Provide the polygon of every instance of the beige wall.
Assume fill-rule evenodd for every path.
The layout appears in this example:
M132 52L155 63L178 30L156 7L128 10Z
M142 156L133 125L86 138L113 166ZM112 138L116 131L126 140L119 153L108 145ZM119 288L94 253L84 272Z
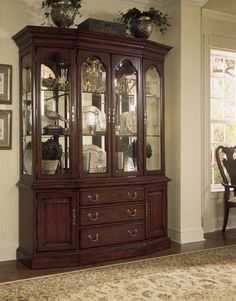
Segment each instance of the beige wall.
M174 46L172 53L168 57L166 64L166 85L168 86L166 90L166 124L167 128L166 133L167 174L172 180L169 186L169 234L171 239L183 243L203 240L203 231L201 223L202 209L202 196L201 192L202 186L202 106L201 83L202 70L201 41L201 7L194 5L186 4L186 2L175 1L175 6L172 2L168 9L172 12L172 20L174 24L172 31L164 40Z

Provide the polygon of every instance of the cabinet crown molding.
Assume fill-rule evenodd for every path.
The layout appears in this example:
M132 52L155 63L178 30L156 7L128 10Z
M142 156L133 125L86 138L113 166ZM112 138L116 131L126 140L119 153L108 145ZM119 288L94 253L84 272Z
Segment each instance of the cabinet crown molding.
M206 4L208 0L170 0L159 0L157 5L156 2L157 1L150 2L150 0L114 0L112 1L119 2L124 2L129 4L145 6L149 5L150 6L154 6L159 5L160 7L161 8L165 6L165 7L174 3L179 2L186 4L194 5L195 6L202 7Z
M222 12L214 10L208 9L203 9L203 17L206 18L211 19L215 19L221 21L229 22L234 23L236 23L236 15Z

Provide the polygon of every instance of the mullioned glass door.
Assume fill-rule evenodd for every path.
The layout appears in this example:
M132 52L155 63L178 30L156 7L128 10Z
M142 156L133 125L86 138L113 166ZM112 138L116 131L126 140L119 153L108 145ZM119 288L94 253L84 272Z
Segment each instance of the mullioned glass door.
M144 100L144 132L145 136L144 143L145 172L147 173L160 171L164 168L162 162L163 140L162 120L161 101L161 77L157 65L151 62L146 61L144 72L145 95Z
M71 93L73 57L73 52L69 50L54 49L46 50L42 48L38 52L38 69L40 81L39 84L39 109L40 119L38 131L41 138L38 142L38 158L41 164L39 164L39 173L49 177L56 176L71 177L73 168L72 165L72 152L75 147L72 137L73 135L72 125L75 121L74 108L71 101L72 97Z
M108 97L109 93L108 88L109 72L108 65L109 57L103 54L97 53L91 53L80 51L79 54L80 76L81 80L80 87L81 95L80 118L80 127L81 139L79 139L81 143L80 162L80 173L83 176L103 176L109 173L109 159L110 147L108 142L109 124L111 122L110 113L109 101Z
M141 143L139 127L139 116L141 111L141 107L139 99L139 80L140 60L135 58L114 56L113 59L113 74L114 78L113 83L113 105L111 115L113 130L113 173L116 175L122 175L123 173L138 174L141 169Z

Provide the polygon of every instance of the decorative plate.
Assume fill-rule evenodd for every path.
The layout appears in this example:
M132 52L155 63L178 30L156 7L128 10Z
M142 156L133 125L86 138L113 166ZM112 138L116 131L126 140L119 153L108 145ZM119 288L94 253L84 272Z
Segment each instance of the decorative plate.
M26 174L32 175L32 150L30 149L26 149L28 150L25 150L23 158L23 162L24 168Z
M82 108L83 124L83 132L87 132L91 126L92 127L94 128L94 132L99 131L105 131L106 129L106 115L105 113L100 111L97 107L93 106L85 106Z
M137 132L137 117L136 115L137 113L133 111L129 112L128 113L126 116L126 125L128 129L132 134L136 134Z
M83 148L83 155L84 155L88 154L89 158L89 172L105 172L106 170L106 153L104 150L97 146L92 144L93 145L84 145Z

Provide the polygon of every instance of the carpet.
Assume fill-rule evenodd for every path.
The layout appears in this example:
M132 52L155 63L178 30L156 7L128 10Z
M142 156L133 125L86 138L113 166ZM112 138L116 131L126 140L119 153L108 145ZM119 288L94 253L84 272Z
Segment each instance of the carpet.
M167 256L112 265L87 269L35 278L9 282L0 284L0 301L114 301L171 301L236 301L236 245L176 255Z

